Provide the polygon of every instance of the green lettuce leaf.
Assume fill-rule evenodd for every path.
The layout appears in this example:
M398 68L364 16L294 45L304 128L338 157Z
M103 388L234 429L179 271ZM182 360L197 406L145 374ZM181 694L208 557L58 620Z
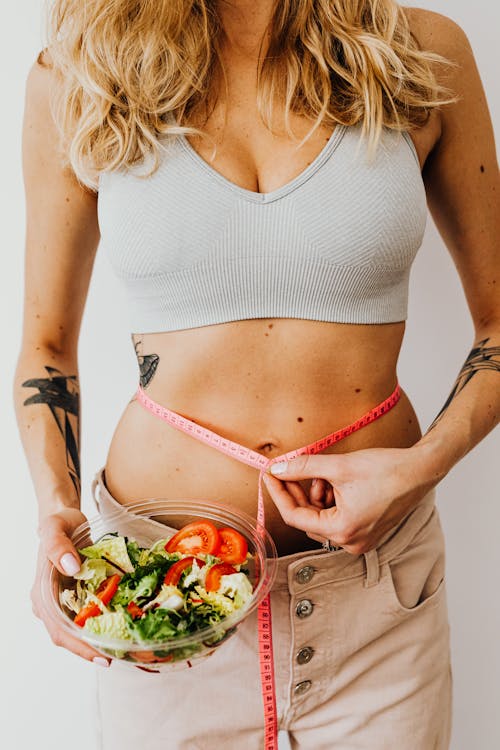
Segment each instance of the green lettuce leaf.
M131 539L126 541L127 552L132 563L135 566L139 564L139 559L142 549L139 545L135 540Z
M95 617L88 618L85 623L84 628L92 633L100 635L105 635L114 638L124 640L131 640L132 638L127 619L122 611L104 613Z
M94 544L78 550L83 555L88 558L101 558L108 559L111 563L115 563L123 572L134 572L134 567L130 559L127 549L125 538L116 534L107 534L102 537Z
M162 559L177 560L181 556L177 553L168 553L165 549L165 545L168 540L166 539L161 539L156 542L148 549L142 549L137 563L142 566L154 563L158 564Z
M152 641L161 642L174 638L177 634L177 630L176 626L171 619L171 612L164 609L159 608L148 612L142 618L132 621L130 626L133 633L140 641Z
M73 576L76 579L84 582L86 589L94 593L102 581L106 579L107 577L116 573L116 569L104 560L99 558L93 559L88 558L84 560L79 571Z
M117 591L109 604L114 607L121 606L126 606L132 600L139 604L141 601L152 597L159 584L161 573L161 569L157 569L139 577L131 576L124 576L120 582Z

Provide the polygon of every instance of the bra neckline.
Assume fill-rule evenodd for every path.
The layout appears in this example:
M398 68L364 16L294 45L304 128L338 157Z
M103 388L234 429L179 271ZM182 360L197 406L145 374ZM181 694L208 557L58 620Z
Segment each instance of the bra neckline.
M259 192L246 189L230 180L211 166L191 145L184 134L178 134L179 141L184 150L196 164L203 168L208 175L224 186L247 200L257 203L269 203L279 199L292 192L310 178L323 164L329 158L340 143L349 126L338 123L334 128L327 142L310 164L301 172L285 184L269 192Z

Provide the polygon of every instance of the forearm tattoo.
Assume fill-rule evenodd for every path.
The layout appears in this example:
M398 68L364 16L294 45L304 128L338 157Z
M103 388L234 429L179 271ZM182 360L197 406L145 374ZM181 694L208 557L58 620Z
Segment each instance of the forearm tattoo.
M489 338L485 338L472 348L458 376L453 388L444 405L430 426L428 432L434 427L448 408L451 403L476 374L482 370L488 370L500 373L500 346L492 346L488 347Z
M47 404L54 418L65 445L67 470L79 498L81 488L79 446L80 438L79 409L79 384L77 375L66 376L57 369L49 366L44 366L50 377L29 379L22 383L23 387L37 388L39 392L25 399L24 405L41 404Z
M151 381L155 373L159 363L159 356L156 354L151 354L143 355L139 348L142 343L140 339L134 342L134 347L138 362L140 373L140 384L142 388L146 388Z

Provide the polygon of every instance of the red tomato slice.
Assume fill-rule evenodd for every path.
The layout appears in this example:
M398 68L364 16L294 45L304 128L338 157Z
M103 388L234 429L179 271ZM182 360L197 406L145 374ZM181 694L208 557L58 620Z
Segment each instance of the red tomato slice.
M205 588L207 592L216 591L219 589L222 576L237 573L236 569L231 565L227 563L221 563L213 566L208 570L205 581Z
M167 656L161 657L155 655L153 651L147 650L142 651L137 651L131 652L135 659L142 662L148 663L163 662L167 662L173 660L173 654L168 654Z
M93 603L89 603L89 604L82 608L76 616L73 621L77 626L83 627L85 623L88 618L97 616L101 614L101 610L97 604Z
M96 594L101 601L106 605L111 601L117 590L121 577L119 574L114 574L103 581L97 589Z
M127 610L131 615L134 619L140 617L144 614L144 610L135 603L137 602L131 601L127 606Z
M207 520L200 520L188 524L181 528L174 536L170 538L165 546L166 551L170 553L177 552L184 554L197 554L201 553L210 554L214 554L219 545L219 534L217 529L213 523Z
M229 563L233 565L243 563L246 559L248 551L248 545L246 540L243 535L233 528L219 528L220 546L215 554L224 562Z
M118 574L114 574L101 582L96 592L97 597L107 606L117 591L121 576ZM73 621L78 626L83 627L88 618L98 616L101 614L101 610L97 604L93 603L90 603L82 608Z
M196 560L199 567L203 567L206 563L202 560L190 556L177 561L170 567L165 576L163 584L176 586L179 582L183 572L188 568L192 567L193 561Z

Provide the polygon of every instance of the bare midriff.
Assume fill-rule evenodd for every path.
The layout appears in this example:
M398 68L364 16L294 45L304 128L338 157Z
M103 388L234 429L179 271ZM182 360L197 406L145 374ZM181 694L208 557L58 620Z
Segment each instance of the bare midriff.
M395 386L397 361L404 331L404 323L360 325L273 318L239 321L171 332L140 334L132 336L139 356L155 354L159 358L156 370L145 390L152 399L219 434L271 458L313 442L357 419L392 393ZM219 501L257 516L257 471L180 432L147 411L133 398L127 405L113 435L105 466L106 486L117 501L124 504L147 498L201 499ZM421 435L416 413L403 390L401 399L389 413L324 451L335 453L374 447L410 447ZM285 525L265 490L266 525L282 555L320 546L304 533ZM307 491L310 481L303 481Z

